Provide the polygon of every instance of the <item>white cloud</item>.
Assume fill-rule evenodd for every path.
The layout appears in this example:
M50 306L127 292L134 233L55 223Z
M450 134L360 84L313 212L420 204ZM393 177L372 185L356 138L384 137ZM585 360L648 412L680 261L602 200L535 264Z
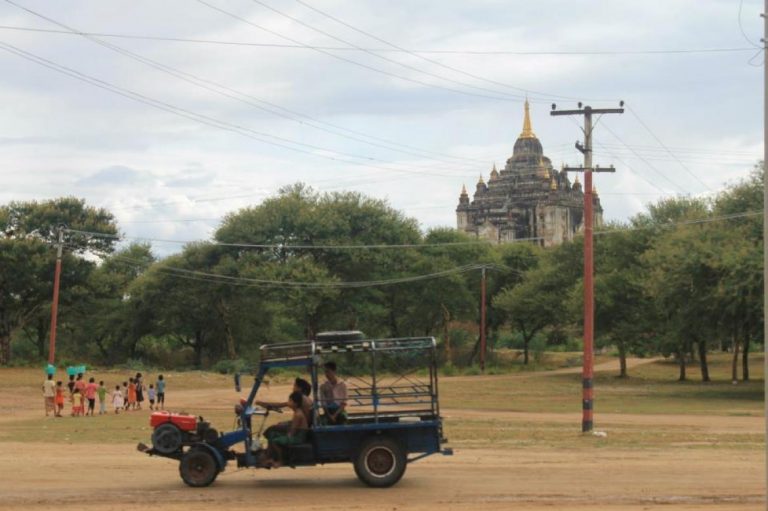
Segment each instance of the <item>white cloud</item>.
M260 201L283 185L302 180L321 189L351 188L386 199L427 226L454 225L456 201L463 182L471 188L480 172L487 176L493 162L503 165L521 128L521 104L514 101L494 101L414 84L345 63L310 50L202 45L185 43L113 39L108 41L178 69L331 124L358 132L415 148L384 149L388 142L362 143L280 117L182 81L75 36L0 30L0 40L157 100L270 135L307 144L292 151L174 115L85 84L0 50L0 92L4 98L0 137L4 157L0 202L72 194L113 210L127 236L182 239L206 238L224 213ZM657 56L514 56L428 55L432 60L523 89L567 96L625 100L669 147L701 149L674 152L711 189L745 175L761 154L761 69L748 66L749 53ZM539 2L482 1L362 2L315 0L315 6L403 47L426 49L533 50L647 49L746 45L738 31L735 2L637 2L548 0ZM23 4L81 30L253 42L286 42L191 1L54 2L26 0ZM617 166L617 174L597 178L606 218L622 220L638 212L660 192L649 180L666 192L702 193L704 186L668 155L630 114L603 121L644 158L638 158L598 125L596 140L611 147L609 152L597 148L596 161ZM572 143L581 133L569 120L549 117L548 100L532 104L533 127L554 164L580 162ZM309 44L341 44L244 0L209 0L251 20ZM266 0L270 5L363 47L383 46L296 4ZM354 51L335 54L409 78L453 88L461 87ZM385 56L441 76L513 94L518 92L462 75L411 56L389 53ZM8 5L1 5L0 24L56 28ZM746 1L742 20L747 31L759 38L759 2ZM157 250L167 254L179 246L161 245ZM365 162L369 165L344 163L337 158ZM422 158L407 153L431 151ZM371 158L362 161L340 153ZM371 167L398 167L396 172ZM576 102L559 99L560 106Z

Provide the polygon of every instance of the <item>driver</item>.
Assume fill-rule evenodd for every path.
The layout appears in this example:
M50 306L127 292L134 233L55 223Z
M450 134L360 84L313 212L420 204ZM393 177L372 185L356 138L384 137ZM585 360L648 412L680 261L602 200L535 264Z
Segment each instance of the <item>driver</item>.
M311 384L303 378L296 378L293 385L292 394L298 392L302 395L302 402L301 409L311 427L313 412L312 414L313 404L313 400L309 396L311 392ZM276 435L282 435L286 434L290 427L291 421L285 421L271 426L264 432L264 436L269 440ZM255 401L255 405L267 408L286 408L290 407L290 396L288 401L282 402L275 402Z

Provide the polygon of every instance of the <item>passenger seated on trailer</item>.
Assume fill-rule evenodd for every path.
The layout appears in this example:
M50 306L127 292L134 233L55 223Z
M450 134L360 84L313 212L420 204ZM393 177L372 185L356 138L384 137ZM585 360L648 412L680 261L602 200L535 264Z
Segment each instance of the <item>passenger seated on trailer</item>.
M313 399L310 397L311 391L311 384L303 378L296 378L293 386L292 393L299 392L302 394L302 410L306 417L309 425L311 428L312 420ZM290 427L291 421L284 421L271 426L264 433L265 437L269 440L271 436L282 434L286 434ZM275 402L255 401L256 406L279 408L289 408L289 401L281 402Z
M277 468L283 463L283 454L286 447L299 444L306 442L309 425L306 417L303 411L303 394L300 392L294 392L289 396L288 406L292 409L293 413L289 428L286 434L282 434L274 435L269 441L268 451L270 459L268 465Z
M325 424L336 425L345 423L347 419L346 409L347 401L347 390L346 383L337 378L337 366L335 362L331 361L324 364L326 380L320 387L320 395L322 406L324 410L324 420Z

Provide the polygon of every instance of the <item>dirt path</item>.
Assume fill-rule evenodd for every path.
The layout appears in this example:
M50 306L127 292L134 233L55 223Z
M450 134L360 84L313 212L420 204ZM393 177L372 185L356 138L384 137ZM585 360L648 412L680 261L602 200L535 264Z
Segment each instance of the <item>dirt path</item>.
M480 381L503 378L514 378L546 376L565 374L579 374L582 370L582 366L577 366L544 371L536 371L512 373L500 375L484 375L464 376L442 377L441 381L447 380L452 381ZM594 372L602 372L613 371L618 374L619 370L619 359L614 359L609 361L594 365ZM627 358L626 362L628 370L638 366L663 360L660 356L652 358Z
M176 462L143 456L128 445L117 445L53 449L48 445L5 443L1 444L0 510L12 509L103 510L146 510L160 506L164 510L195 510L226 506L304 511L335 510L509 510L576 509L640 510L662 505L668 510L761 510L762 472L753 468L762 462L762 452L748 452L726 457L716 451L620 451L583 453L529 449L514 451L464 450L451 457L432 457L410 466L401 484L387 490L373 490L360 485L348 464L290 470L225 472L210 489L189 489L179 480ZM23 463L34 452L35 463Z

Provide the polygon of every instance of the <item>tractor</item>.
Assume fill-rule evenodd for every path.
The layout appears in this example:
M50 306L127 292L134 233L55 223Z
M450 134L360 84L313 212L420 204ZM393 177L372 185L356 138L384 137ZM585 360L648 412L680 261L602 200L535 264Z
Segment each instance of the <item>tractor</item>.
M163 412L152 414L150 422L153 429L151 447L139 443L138 450L150 455L178 459L181 479L192 488L211 485L231 461L238 467L270 468L263 463L265 450L260 437L270 413L282 411L276 408L254 406L256 396L270 371L287 369L307 371L311 381L313 402L311 428L304 443L289 446L285 449L283 466L306 467L331 463L351 463L358 478L370 487L388 487L397 483L403 476L409 464L433 454L452 455L452 449L444 447L443 425L439 407L436 343L433 337L385 339L367 339L359 332L330 332L318 334L315 340L262 345L260 349L260 361L250 392L234 407L238 425L232 432L220 433L201 417ZM325 404L319 391L323 364L333 360L345 373L348 392L346 420L341 424L332 424L327 420ZM235 389L241 391L241 375L235 374Z

